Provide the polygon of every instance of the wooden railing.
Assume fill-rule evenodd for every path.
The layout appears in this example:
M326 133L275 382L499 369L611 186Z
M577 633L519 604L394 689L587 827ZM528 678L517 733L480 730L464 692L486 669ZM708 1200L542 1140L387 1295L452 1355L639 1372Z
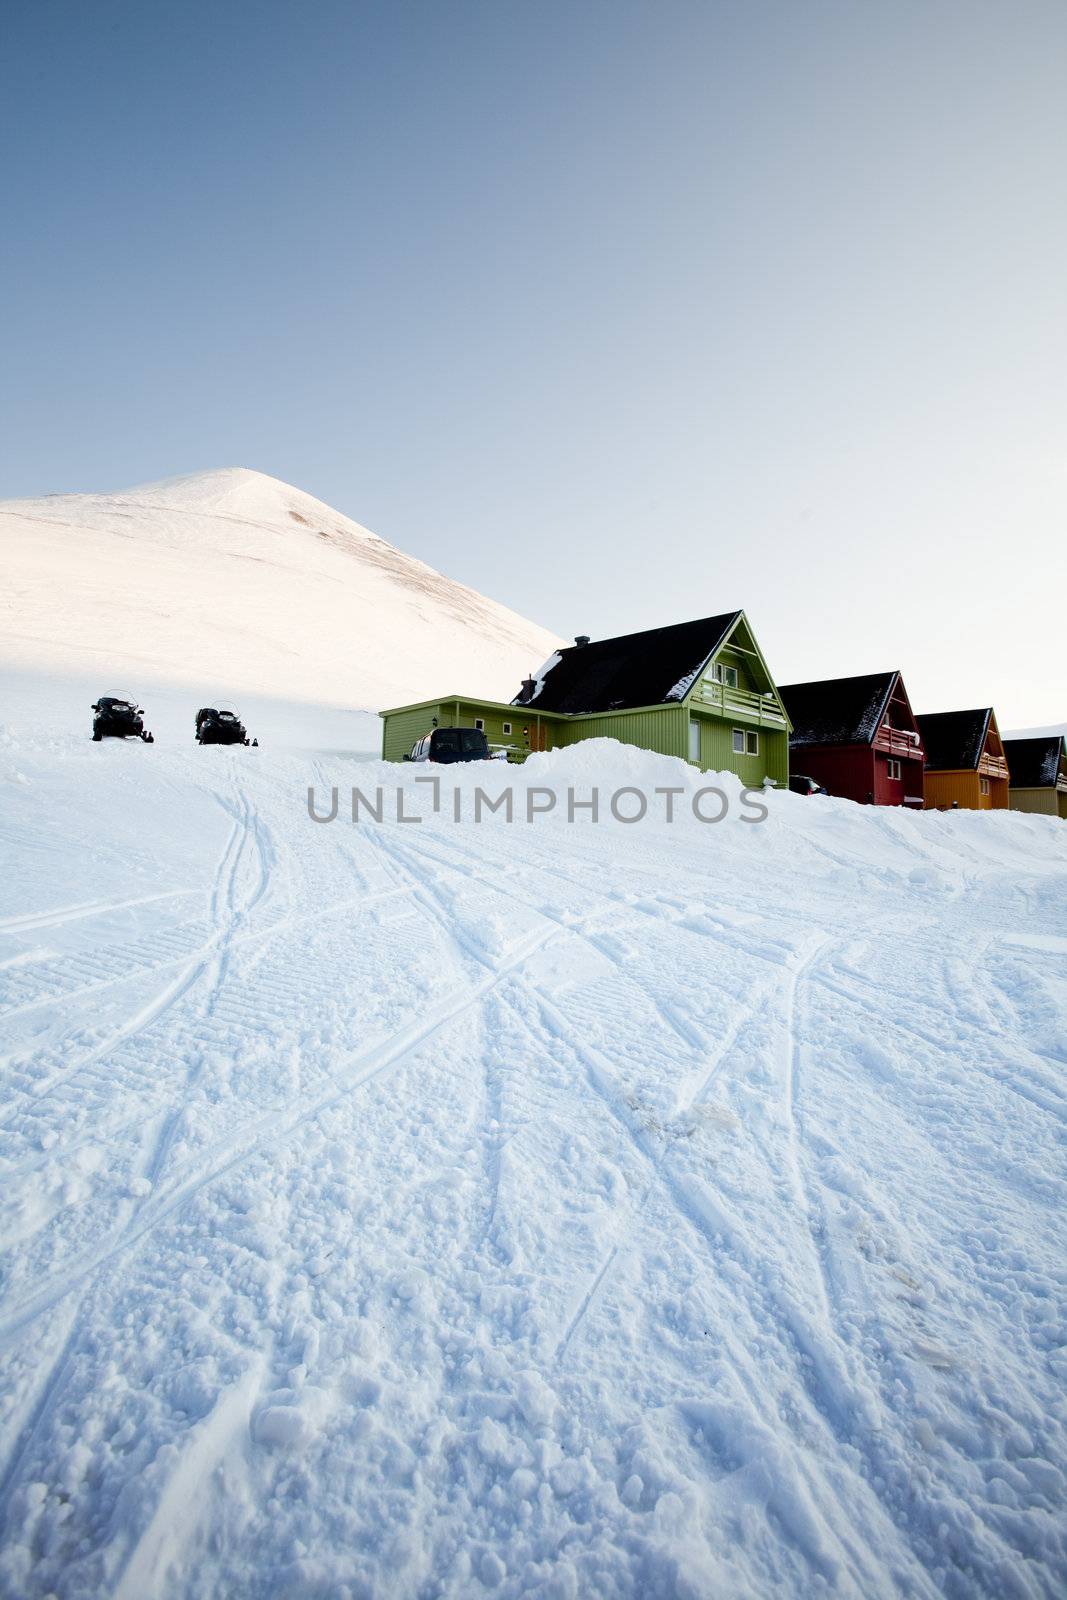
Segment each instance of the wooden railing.
M877 750L895 757L902 757L922 760L922 743L909 731L888 727L883 724L878 730L874 739L874 745Z
M785 728L785 719L776 701L761 694L741 688L733 688L717 682L705 680L698 687L693 697L693 703L720 711L725 716L736 714L755 719L759 723Z

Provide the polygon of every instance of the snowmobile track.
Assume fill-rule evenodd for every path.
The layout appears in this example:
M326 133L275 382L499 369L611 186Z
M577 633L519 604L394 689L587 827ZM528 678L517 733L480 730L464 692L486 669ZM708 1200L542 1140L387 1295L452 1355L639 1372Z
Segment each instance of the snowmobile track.
M80 1283L123 1255L205 1190L245 1162L278 1145L338 1100L395 1070L437 1032L480 1001L559 931L552 927L516 945L503 962L461 996L428 1009L423 1019L362 1052L354 1053L343 1072L332 1072L332 1087L292 1115L275 1113L243 1123L234 1138L200 1155L198 1169L185 1176L180 1175L147 1197L109 1241L72 1263L0 1320L0 1345L8 1342L23 1328L57 1304ZM169 1118L162 1126L148 1169L159 1172L174 1123Z
M664 1169L671 1147L667 1139L658 1151L646 1136L637 1132L619 1104L613 1069L591 1046L570 1039L569 1047L585 1065L589 1083L651 1169L651 1180L667 1185L676 1209L706 1237L708 1229L707 1214L695 1198ZM812 1396L835 1430L852 1434L855 1421L852 1408L838 1403L843 1389L852 1386L839 1370L838 1359L823 1349L799 1307L786 1306L779 1298L777 1306L801 1356L813 1363L821 1386ZM819 939L801 962L788 971L785 988L786 1058L783 1071L783 1096L791 1138L789 1164L799 1212L806 1220L807 1236L815 1261L823 1311L828 1310L828 1291L822 1277L822 1262L812 1234L806 1191L795 1149L796 1137L792 1109L796 1043L793 1017L796 984L829 941ZM415 889L416 897L437 925L470 957L492 970L485 952L455 931L444 908L434 902L432 885L423 878ZM518 973L516 979L533 993L551 1035L561 1042L569 1040L570 1028L545 991ZM586 1315L619 1253L616 1244L598 1271L591 1287L580 1303L571 1327L560 1338L561 1357L573 1338L574 1328ZM376 833L375 842L404 867L408 847L386 842ZM573 924L557 924L561 931L581 933ZM643 1210L644 1198L636 1214Z
M136 897L114 902L88 902L56 909L52 911L35 913L0 920L0 934L14 934L55 927L90 918L109 915L119 911L156 903L165 900L194 896L197 891L193 889L175 889L149 895Z
M1026 820L957 818L861 828L862 815L776 796L766 830L536 828L308 824L305 762L162 750L151 763L96 762L120 798L136 782L136 855L100 811L83 829L120 868L113 900L138 896L157 811L170 882L197 882L196 900L173 898L16 936L40 958L24 981L4 972L5 993L37 1009L10 1024L28 1059L6 1071L5 1098L24 1106L3 1138L0 1485L7 1501L0 1592L28 1600L260 1592L473 1593L764 1593L999 1600L1005 1570L1051 1596L1065 1567L1056 1488L1065 1435L1054 1378L1057 1192L1062 1195L1062 1121L1018 1090L1058 1106L1066 1010L1060 958L1067 867ZM59 811L33 860L66 910L108 902L106 871L63 875ZM186 974L189 990L109 1050L107 1039ZM100 1046L106 1052L36 1101L31 1089ZM377 768L372 785L409 777Z

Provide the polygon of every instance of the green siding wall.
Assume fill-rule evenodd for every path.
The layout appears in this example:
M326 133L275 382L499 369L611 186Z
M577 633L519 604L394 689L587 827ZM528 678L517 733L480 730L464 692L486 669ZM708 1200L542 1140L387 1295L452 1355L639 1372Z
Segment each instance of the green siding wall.
M431 731L436 716L438 727L473 726L481 719L490 746L507 746L510 759L520 761L537 746L539 737L546 749L555 748L560 742L557 722L541 714L540 718L521 707L508 707L465 700L448 699L416 709L393 712L383 718L383 760L401 762L418 739ZM511 723L512 734L504 734L504 723ZM524 730L529 730L529 738L524 737Z
M757 755L739 755L733 751L733 727L738 726L744 728L745 724L726 722L710 716L699 716L696 720L701 724L700 763L702 770L735 772L747 786L759 787L767 777L783 788L788 782L788 735L783 731L760 728L758 732L759 748Z
M561 724L557 738L561 744L572 745L586 739L603 737L656 752L684 758L687 720L683 707L672 705L661 709L633 712L620 712L576 719Z
M510 707L507 711L491 706L480 705L476 702L460 702L460 723L465 726L474 726L479 719L483 722L486 736L491 746L503 746L507 748L510 760L523 761L526 755L539 748L554 749L561 743L557 723L543 714L539 716L523 707ZM454 718L455 702L444 705L450 721ZM510 735L504 733L504 723L510 723L512 731Z
M383 719L383 734L382 755L384 760L399 762L409 753L415 742L431 729L434 715L439 715L439 707L430 706L421 709L392 713Z
M574 744L583 739L603 737L688 760L689 709L685 705L640 712L623 712L579 719L561 725L557 736L560 744ZM734 754L732 740L733 727L744 724L722 721L713 716L703 715L696 718L701 727L700 764L702 770L735 772L747 786L759 787L767 777L783 788L788 782L788 734L783 730L758 729L759 751L754 757Z
M1025 788L1009 786L1009 807L1013 809L1054 816L1067 817L1067 795L1052 788Z
M789 778L789 735L785 730L777 731L761 730L761 747L764 752L765 775L780 787L787 787Z

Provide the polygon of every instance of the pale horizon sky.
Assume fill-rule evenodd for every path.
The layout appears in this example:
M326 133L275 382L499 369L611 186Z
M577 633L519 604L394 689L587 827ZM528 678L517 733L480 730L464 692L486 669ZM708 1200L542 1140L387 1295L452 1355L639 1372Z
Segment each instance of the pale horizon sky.
M1067 6L1058 2L746 3L349 3L10 0L0 11L2 195L0 497L108 489L214 467L248 465L303 487L408 551L562 634L605 635L744 606L780 682L900 667L918 712L993 703L1003 729L1067 720L1063 651L1067 516Z

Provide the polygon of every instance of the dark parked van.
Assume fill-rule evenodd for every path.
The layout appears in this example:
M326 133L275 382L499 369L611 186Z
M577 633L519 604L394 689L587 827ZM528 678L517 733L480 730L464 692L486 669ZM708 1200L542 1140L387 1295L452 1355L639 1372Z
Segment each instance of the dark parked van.
M480 729L465 727L436 728L417 742L405 760L412 762L428 762L442 764L489 760L491 755L485 733Z

